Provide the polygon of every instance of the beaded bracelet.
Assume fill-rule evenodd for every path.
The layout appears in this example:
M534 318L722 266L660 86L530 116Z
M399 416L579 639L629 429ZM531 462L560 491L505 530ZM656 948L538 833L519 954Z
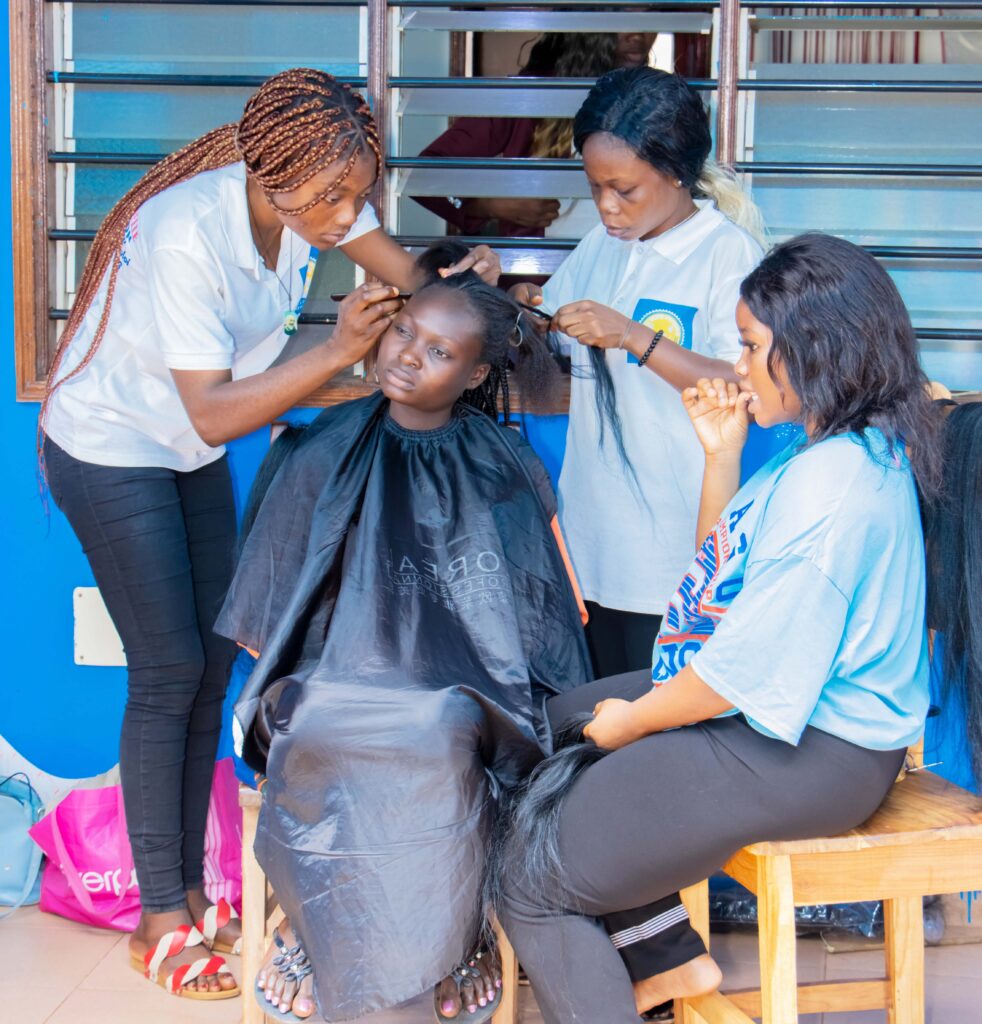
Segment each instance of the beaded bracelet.
M664 331L660 329L655 334L651 342L643 355L638 361L638 366L642 367L651 355L664 333Z

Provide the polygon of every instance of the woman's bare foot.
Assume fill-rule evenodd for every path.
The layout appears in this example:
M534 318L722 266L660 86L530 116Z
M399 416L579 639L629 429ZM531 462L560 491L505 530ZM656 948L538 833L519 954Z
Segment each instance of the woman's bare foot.
M287 919L284 919L276 928L285 947L285 951L278 946L275 941L270 943L257 975L257 987L264 992L266 1000L282 1012L291 1012L302 1020L310 1017L314 1013L313 984L312 974L308 972L298 983L286 975L286 963L282 972L273 961L277 958L286 955L293 950L298 950L290 959L295 963L299 963L301 957L305 959L302 948Z
M461 1015L464 1009L472 1015L480 1007L484 1007L495 1000L497 990L502 987L500 963L496 955L483 951L466 960L466 966L471 969L458 981L454 974L439 983L436 988L436 1005L443 1016L453 1019L460 1015L460 1021L466 1021L466 1014Z
M208 899L203 889L193 889L187 891L187 906L193 921L201 921L212 904ZM223 949L232 949L241 937L241 921L237 918L233 918L228 924L219 929L215 937L215 942L221 944Z
M182 910L160 914L142 914L136 929L129 938L129 950L133 956L142 960L164 935L184 925L194 925L189 911ZM230 974L216 975L202 975L186 984L183 989L204 992L217 992L236 988L236 982ZM203 945L187 947L179 953L167 958L160 971L168 977L180 966L193 963L207 953Z
M675 968L633 984L638 1014L643 1013L662 1003L676 998L691 997L707 994L716 990L722 982L722 973L713 958L708 953L697 957Z

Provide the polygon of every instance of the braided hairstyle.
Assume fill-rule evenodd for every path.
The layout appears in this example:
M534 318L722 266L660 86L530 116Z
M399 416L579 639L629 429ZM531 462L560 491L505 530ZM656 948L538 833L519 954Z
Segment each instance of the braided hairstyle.
M982 486L982 401L953 406L943 428L943 491L940 500L922 502L928 570L928 626L943 636L941 705L945 711L956 709L966 729L975 783L982 789L982 616L979 605L982 588Z
M445 289L463 295L480 323L476 332L482 339L481 361L490 363L490 370L484 382L476 388L464 391L459 401L491 417L496 423L502 414L506 425L510 422L509 371L520 385L523 398L530 395L539 403L551 400L559 379L559 372L546 339L530 322L530 316L505 292L488 284L471 270L444 278L438 272L461 260L469 251L464 244L448 239L435 242L419 256L415 264L423 277L416 296L431 289ZM252 528L266 494L281 466L297 448L313 440L332 421L323 414L306 426L290 426L281 432L265 457L250 491L239 532L239 551Z
M506 292L488 284L471 270L441 278L439 271L461 260L469 251L462 243L447 239L435 242L418 257L416 264L423 280L416 294L432 289L444 289L463 294L480 323L479 334L483 340L481 360L490 363L490 370L484 381L476 388L464 391L460 401L475 408L496 420L502 414L506 425L510 422L509 374L519 384L523 400L534 397L537 404L549 403L560 377L545 336L531 323L531 317Z
M42 425L50 398L60 386L83 370L93 358L106 332L121 259L120 253L127 227L142 204L170 187L203 173L243 161L247 170L263 190L273 208L279 210L275 196L298 188L335 161L346 160L340 175L317 197L290 214L306 213L344 181L365 149L373 152L380 168L382 161L378 131L364 98L326 72L300 67L271 76L247 102L241 121L220 126L159 161L117 202L103 222L92 244L70 313L56 350L49 373L38 426ZM58 380L57 373L68 349L109 272L105 303L93 337L83 358L73 370Z

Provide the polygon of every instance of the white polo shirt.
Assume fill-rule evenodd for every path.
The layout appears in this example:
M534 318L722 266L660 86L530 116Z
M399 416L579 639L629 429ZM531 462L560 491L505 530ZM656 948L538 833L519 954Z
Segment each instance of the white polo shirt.
M609 428L602 450L588 348L572 343L573 374L567 446L559 484L560 520L584 597L608 608L661 615L693 557L704 456L678 392L650 369L638 366L623 350L607 351L627 453L637 476L637 487L621 462ZM699 212L675 229L651 240L626 242L609 236L601 224L585 237L545 286L543 308L551 312L574 300L593 299L664 333L661 344L676 343L707 356L736 362L740 346L734 315L741 282L763 255L757 242L707 201L698 202Z
M241 163L202 173L151 198L139 208L126 231L108 328L90 365L54 392L44 429L54 442L78 460L106 466L158 466L188 472L220 458L225 448L210 448L195 432L174 383L170 370L231 370L236 379L265 370L281 352L288 338L283 329L284 313L299 303L311 247L288 228L283 228L276 272L264 267L249 229L245 165ZM95 332L105 301L109 272L69 348L58 374L60 379L80 363ZM380 227L374 210L366 204L342 245Z

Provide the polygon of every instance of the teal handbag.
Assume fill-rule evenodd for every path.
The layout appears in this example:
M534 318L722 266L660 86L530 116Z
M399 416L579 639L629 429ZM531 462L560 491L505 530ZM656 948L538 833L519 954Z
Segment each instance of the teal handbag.
M20 772L11 775L0 781L0 904L11 908L0 914L1 920L22 905L38 903L40 897L42 851L29 834L29 830L41 818L43 811L41 799L25 774Z

